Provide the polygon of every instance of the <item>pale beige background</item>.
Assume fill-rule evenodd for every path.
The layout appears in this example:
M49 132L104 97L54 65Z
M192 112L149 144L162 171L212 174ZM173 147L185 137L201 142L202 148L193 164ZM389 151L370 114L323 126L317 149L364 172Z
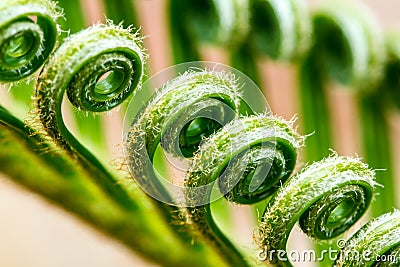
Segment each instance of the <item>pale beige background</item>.
M28 192L4 178L0 176L0 267L93 267L156 266L145 262L120 245L99 234L64 212L48 204L39 197ZM151 56L149 63L150 73L154 73L163 69L171 64L171 60L163 13L164 0L135 0L139 8L143 34L148 35L145 44ZM270 84L268 91L269 101L274 112L289 119L298 112L296 100L282 101L280 96L289 94L295 97L292 84L294 70L290 67L280 64L265 61L265 74ZM357 129L354 128L356 112L351 94L333 88L332 93L332 106L340 102L342 109L336 109L334 119L337 127L336 149L342 154L348 154L352 155L360 149L357 141ZM400 19L398 14L400 10L400 2L396 0L363 0L370 6L382 25L386 27L394 26L400 29ZM102 8L98 0L87 0L83 5L88 13L87 23L103 21ZM395 114L392 119L393 137L400 135L400 116ZM224 58L223 52L215 50L206 57L211 60ZM121 132L112 132L114 145L120 142ZM400 151L400 147L397 143L395 151Z

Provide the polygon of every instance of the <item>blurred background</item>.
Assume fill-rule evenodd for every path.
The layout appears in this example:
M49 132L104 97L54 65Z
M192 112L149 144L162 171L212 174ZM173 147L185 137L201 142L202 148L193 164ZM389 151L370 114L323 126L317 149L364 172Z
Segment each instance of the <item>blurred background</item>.
M0 175L0 267L13 267L94 266L98 267L119 266L156 266L137 257L124 247L104 236L50 204L37 195L29 192ZM327 108L331 117L332 143L330 147L335 149L339 154L364 157L365 152L360 123L360 112L357 102L357 94L345 86L333 82L328 84L327 94L328 104ZM266 96L271 108L274 113L287 119L298 116L299 131L305 134L302 124L303 117L298 90L297 65L292 63L278 62L260 54L256 63L260 76L260 87ZM141 28L140 32L145 36L144 45L150 56L147 67L147 72L150 76L176 63L171 43L175 33L170 34L168 17L167 0L132 0L135 7L137 24ZM383 30L394 29L400 32L400 20L398 14L400 2L396 0L366 0L353 2L364 2ZM385 113L388 124L388 138L390 142L393 175L394 179L392 184L394 192L400 192L400 167L397 163L400 155L400 112L389 108ZM81 0L75 10L82 10L84 25L88 26L94 23L104 22L108 6L101 0ZM121 144L122 134L121 114L116 111L101 118L105 123L108 148L113 152ZM198 47L201 54L201 59L230 64L229 52L225 47L202 42ZM310 9L315 9L323 0L307 1ZM6 89L1 92L0 102L5 102L9 97ZM306 162L309 156L301 154L299 162ZM395 194L395 204L400 207L400 198ZM63 28L69 28L68 16ZM384 166L372 166L376 168L387 168ZM129 22L129 16L124 20ZM238 228L242 225L238 221Z

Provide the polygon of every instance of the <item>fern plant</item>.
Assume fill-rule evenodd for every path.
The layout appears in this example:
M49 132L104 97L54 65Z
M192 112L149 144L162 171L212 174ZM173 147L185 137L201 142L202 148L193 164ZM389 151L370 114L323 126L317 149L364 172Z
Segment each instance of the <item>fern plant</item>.
M0 81L5 84L35 77L33 108L25 122L0 105L0 171L16 182L39 194L148 259L164 266L258 266L266 263L275 266L292 266L286 243L292 229L298 221L301 230L314 240L327 240L341 235L357 222L367 210L379 185L375 178L375 172L358 158L332 155L311 163L294 174L298 154L306 139L294 129L292 121L287 121L272 114L261 93L246 76L235 70L218 71L218 64L210 68L199 67L189 68L164 82L133 116L127 109L128 130L124 140L125 156L122 171L112 170L94 153L87 149L67 127L63 117L62 103L65 93L76 110L97 113L111 110L132 97L130 105L138 105L137 91L142 91L147 56L139 33L129 26L115 25L111 21L86 28L63 39L59 38L60 28L57 23L62 15L56 4L49 0L3 0L0 4ZM194 24L182 25L171 16L171 24L188 46L188 51L182 43L175 43L176 61L185 61L189 56L200 57L201 53L190 35L194 32L209 41L218 36L220 43L230 43L232 50L245 53L232 61L245 66L245 55L255 56L263 47L255 41L264 40L266 32L258 28L259 10L265 10L283 25L274 47L266 49L271 56L288 60L301 59L310 48L305 36L309 32L308 13L303 5L293 1L234 1L227 6L221 1L211 1L199 8L210 9L217 15L217 25L208 36L196 21L198 13L184 18ZM400 213L396 210L368 222L343 244L335 259L335 266L373 266L381 264L395 266L399 264L400 232ZM226 236L213 216L212 203L220 198L241 205L263 206L255 232L253 247L248 251ZM162 177L155 161L162 161L162 152L183 165L184 180L176 184L167 177ZM169 7L172 15L184 8L191 8L172 0ZM116 10L114 2L105 1L112 18L124 15ZM321 50L316 44L306 58L306 67ZM319 24L314 21L317 40L325 40ZM299 44L296 48L283 39L294 35ZM285 24L285 11L293 12L295 20ZM313 20L334 21L324 13ZM163 161L161 173L171 175ZM392 75L394 63L386 71ZM132 3L123 1L128 10Z

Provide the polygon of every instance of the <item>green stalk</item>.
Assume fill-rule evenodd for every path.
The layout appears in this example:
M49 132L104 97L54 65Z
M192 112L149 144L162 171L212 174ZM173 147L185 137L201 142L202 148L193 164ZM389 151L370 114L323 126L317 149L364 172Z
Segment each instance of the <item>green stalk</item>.
M75 110L73 114L74 121L76 125L78 132L80 136L83 140L87 144L92 148L102 152L107 150L106 145L106 138L103 133L103 124L100 115L97 114L88 116L87 114L82 114L82 112ZM58 0L58 5L63 11L64 19L60 19L59 22L63 30L68 32L68 34L76 33L80 31L86 27L85 23L84 14L82 8L76 8L81 6L81 0ZM62 42L67 37L65 33L60 35L59 41Z
M175 64L183 63L189 61L196 61L200 59L200 53L196 43L191 33L187 28L186 22L185 7L187 1L183 2L179 0L169 0L168 9L167 7L168 13L170 34L172 50L174 60Z
M379 196L372 206L372 216L377 216L390 211L393 207L397 206L395 194L398 193L395 186L392 153L388 117L387 118L386 104L377 92L373 94L361 96L359 101L362 129L362 137L364 141L364 148L365 160L376 168L382 169L379 174L378 181L382 186L377 191Z
M333 147L331 127L331 122L328 107L329 107L328 103L325 80L323 75L320 71L320 67L318 59L314 55L310 55L300 66L299 74L300 78L299 83L299 90L300 102L302 110L302 127L304 133L313 135L307 137L306 142L305 157L307 161L315 161L329 154L329 149Z
M106 196L83 170L67 157L62 156L62 152L55 151L36 135L32 137L26 134L26 128L11 128L0 122L0 160L1 172L7 175L10 179L43 196L48 200L70 212L96 229L126 245L135 252L147 259L165 266L225 266L212 251L207 250L199 251L180 243L162 219L157 214L149 204L147 199L140 191L136 190L135 195L136 203L141 203L139 208L127 210L118 205ZM14 118L9 120L19 120Z
M230 62L231 66L247 75L257 86L262 87L262 82L261 73L257 64L258 60L258 56L259 54L255 52L255 50L250 42L246 42L237 49L231 51Z

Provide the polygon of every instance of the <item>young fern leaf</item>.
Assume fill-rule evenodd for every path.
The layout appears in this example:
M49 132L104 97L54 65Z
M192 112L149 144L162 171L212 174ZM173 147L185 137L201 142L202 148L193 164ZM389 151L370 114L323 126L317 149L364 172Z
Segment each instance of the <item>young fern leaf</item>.
M360 229L347 241L345 246L337 258L335 265L339 267L349 266L399 266L400 262L400 210L395 210L392 212L384 214L369 222ZM351 257L358 255L357 260Z
M262 218L257 238L260 247L266 252L277 251L286 251L287 240L294 225L298 220L302 230L310 237L321 240L330 239L339 235L351 227L366 211L372 198L375 185L374 177L375 173L357 158L341 157L335 155L310 165L289 179L271 198ZM291 266L290 261L281 261L284 256L273 253L267 258L273 266Z
M250 16L248 0L235 0L229 1L211 0L191 2L184 2L177 0L169 0L169 9L170 31L174 50L175 62L179 63L192 60L197 60L200 58L199 43L211 43L225 46L231 48L238 47L243 41L248 33Z
M47 0L2 0L0 3L0 82L12 82L20 80L27 77L36 71L41 67L55 47L58 31L56 21L60 15L57 11L55 3Z
M303 58L307 53L311 45L311 23L310 16L305 1L301 0L252 0L250 7L250 29L249 34L241 47L231 52L231 61L234 66L248 75L259 84L261 84L261 75L258 70L257 62L261 53L275 60L292 62Z
M53 53L41 72L37 82L35 97L37 101L37 111L43 128L56 144L72 156L79 158L78 162L87 170L93 173L93 177L99 185L114 199L128 208L132 208L133 202L126 193L95 157L75 139L64 124L61 108L63 97L66 91L71 103L80 110L91 112L98 112L107 111L119 105L130 96L141 82L145 57L140 43L141 39L129 29L125 29L111 25L97 25L86 29L65 39L63 44Z
M194 156L193 163L185 179L188 215L191 221L205 238L213 244L232 266L249 266L234 246L222 233L218 228L212 218L210 207L212 186L218 179L218 185L221 192L228 200L242 204L252 204L267 198L289 177L294 168L298 149L301 145L303 140L292 128L287 122L269 115L254 115L232 121L208 139Z
M286 61L294 61L292 60L303 58L309 49L311 42L311 30L310 16L305 1L300 0L254 0L252 3L252 19L250 37L256 50L269 56L274 59Z
M157 178L153 165L153 160L156 149L159 144L169 153L184 158L190 158L197 149L202 138L210 135L236 116L240 105L240 96L238 88L233 76L221 72L203 71L189 71L168 82L151 98L134 119L126 137L126 153L130 170L132 174L146 192L160 201L170 204L178 204L163 187L161 180ZM202 114L200 118L196 117Z

